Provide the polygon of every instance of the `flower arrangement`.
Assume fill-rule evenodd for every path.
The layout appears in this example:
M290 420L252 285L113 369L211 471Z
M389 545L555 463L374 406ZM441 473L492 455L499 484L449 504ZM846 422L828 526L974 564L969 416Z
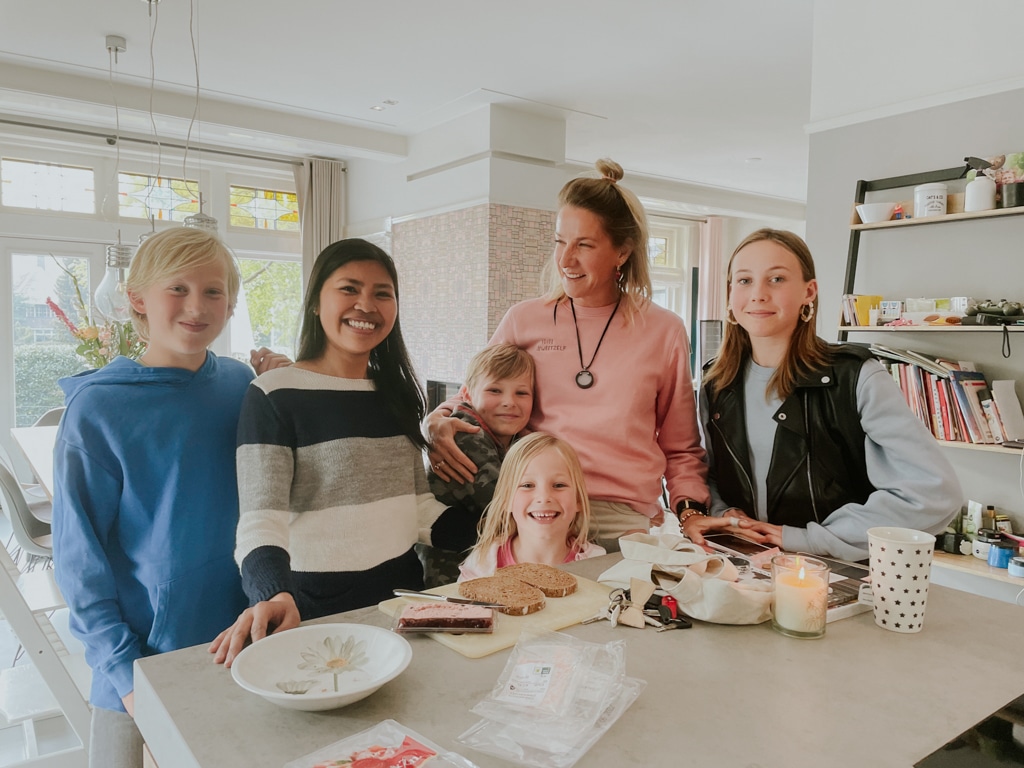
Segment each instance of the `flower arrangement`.
M130 320L122 321L109 320L101 323L95 321L89 307L85 302L77 276L55 259L56 263L69 277L73 284L75 295L74 304L80 321L77 325L69 319L68 315L48 296L46 304L57 318L64 324L79 343L75 352L91 368L101 368L120 355L134 360L141 356L146 349L146 345L139 337Z

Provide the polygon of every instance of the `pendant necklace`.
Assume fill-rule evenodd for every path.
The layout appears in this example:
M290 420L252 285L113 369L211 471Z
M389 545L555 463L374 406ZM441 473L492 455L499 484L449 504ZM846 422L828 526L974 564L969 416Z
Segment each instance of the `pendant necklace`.
M576 374L575 379L577 386L582 389L588 389L592 387L595 380L593 375L589 370L597 356L600 346L621 302L621 293L600 337L591 360L589 364L584 365L583 361L582 350L576 315L572 299L570 297L570 306L574 321L581 370Z

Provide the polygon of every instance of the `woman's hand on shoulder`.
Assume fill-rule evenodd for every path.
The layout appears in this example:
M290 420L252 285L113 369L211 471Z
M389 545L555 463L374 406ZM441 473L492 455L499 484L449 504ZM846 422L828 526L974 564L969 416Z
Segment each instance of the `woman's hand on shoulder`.
M425 420L429 444L428 457L433 472L445 482L450 482L455 478L468 483L473 482L478 468L458 447L455 441L455 435L459 432L475 433L480 431L480 427L472 425L462 420L449 416L444 408L437 408Z
M209 647L209 651L215 654L214 662L230 667L235 658L250 641L255 642L270 634L294 628L300 624L301 618L293 596L289 593L282 592L243 611L234 624L220 633Z
M258 350L251 350L250 355L250 362L256 373L259 375L276 368L289 366L293 364L293 361L285 355L280 353L276 353L266 347L262 347Z

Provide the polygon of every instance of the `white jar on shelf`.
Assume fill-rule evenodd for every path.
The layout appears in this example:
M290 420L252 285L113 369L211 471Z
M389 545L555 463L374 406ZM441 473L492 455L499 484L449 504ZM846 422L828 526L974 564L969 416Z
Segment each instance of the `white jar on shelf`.
M920 218L934 216L942 216L946 214L947 202L947 184L938 182L920 185L914 187L914 218Z

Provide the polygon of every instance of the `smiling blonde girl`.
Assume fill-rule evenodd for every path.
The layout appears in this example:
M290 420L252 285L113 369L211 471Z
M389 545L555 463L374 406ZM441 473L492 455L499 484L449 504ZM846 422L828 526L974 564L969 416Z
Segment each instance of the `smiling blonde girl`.
M606 554L603 548L589 541L591 512L579 459L571 445L547 433L534 433L513 444L502 465L493 498L481 523L481 532L476 545L461 567L460 581L494 574L497 568L519 563L537 563L557 565Z

